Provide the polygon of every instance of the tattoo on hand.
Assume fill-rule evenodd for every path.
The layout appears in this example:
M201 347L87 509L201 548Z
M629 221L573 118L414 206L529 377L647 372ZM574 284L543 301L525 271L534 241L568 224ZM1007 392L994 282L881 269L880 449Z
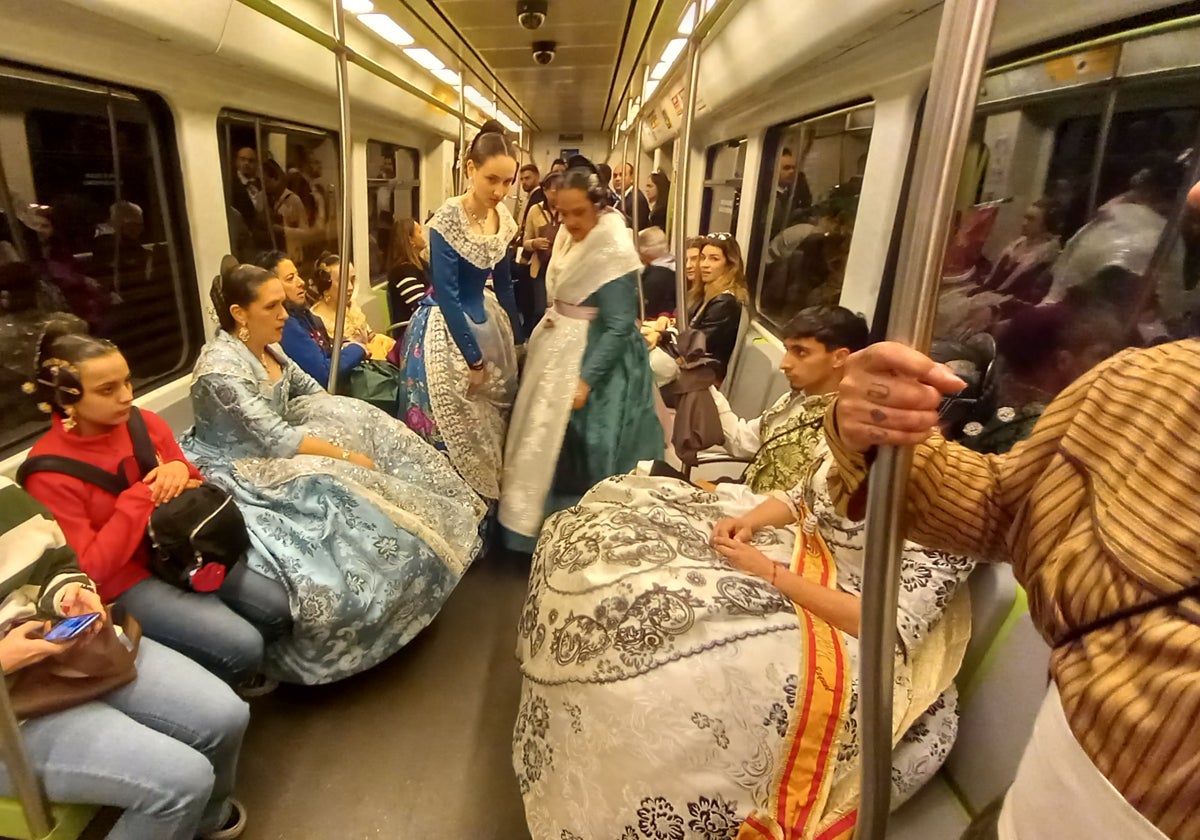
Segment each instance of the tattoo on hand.
M874 400L886 399L890 395L890 390L886 385L878 383L873 383L868 389L866 393L868 397Z
M870 416L873 421L877 423L882 423L887 420L887 416L885 412L877 408L870 411Z

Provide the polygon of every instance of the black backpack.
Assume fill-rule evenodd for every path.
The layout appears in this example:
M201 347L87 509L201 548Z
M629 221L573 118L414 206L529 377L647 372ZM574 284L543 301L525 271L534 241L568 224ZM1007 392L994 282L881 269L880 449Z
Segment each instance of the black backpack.
M197 487L184 490L178 497L155 508L149 519L147 537L150 544L150 564L156 575L179 588L190 591L209 592L219 589L227 570L242 560L250 545L244 519L230 496L212 484L204 483ZM43 455L27 459L18 470L18 480L23 486L29 475L38 472L56 472L73 476L117 496L132 484L124 473L110 473L83 461L56 455ZM128 427L139 473L143 477L158 466L158 460L143 417L136 407L131 412Z

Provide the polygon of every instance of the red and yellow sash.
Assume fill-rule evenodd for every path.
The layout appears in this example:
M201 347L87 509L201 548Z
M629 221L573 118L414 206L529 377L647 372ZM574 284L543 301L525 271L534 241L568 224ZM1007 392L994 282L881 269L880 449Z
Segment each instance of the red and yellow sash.
M850 837L856 821L856 810L842 816L826 826L825 808L831 786L838 742L849 703L851 680L841 632L826 621L797 606L801 640L799 692L790 718L786 741L786 757L773 782L768 808L750 814L741 827L736 840L839 840ZM800 528L791 567L796 574L828 588L836 587L837 566L818 530L807 534Z

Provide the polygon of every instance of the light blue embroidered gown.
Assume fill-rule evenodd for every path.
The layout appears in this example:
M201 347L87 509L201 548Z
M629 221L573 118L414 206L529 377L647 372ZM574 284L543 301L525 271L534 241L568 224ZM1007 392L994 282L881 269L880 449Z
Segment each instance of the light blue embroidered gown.
M182 440L183 449L209 480L231 493L245 517L251 538L250 567L282 582L288 592L295 622L294 634L268 647L265 670L277 679L312 684L336 681L376 665L400 648L433 619L480 548L479 527L487 507L440 454L399 421L361 401L328 395L275 345L270 350L283 367L281 380L271 383L261 362L241 343L223 331L203 349L194 370L191 391L196 426ZM366 454L378 467L373 471L338 459L296 454L305 434Z

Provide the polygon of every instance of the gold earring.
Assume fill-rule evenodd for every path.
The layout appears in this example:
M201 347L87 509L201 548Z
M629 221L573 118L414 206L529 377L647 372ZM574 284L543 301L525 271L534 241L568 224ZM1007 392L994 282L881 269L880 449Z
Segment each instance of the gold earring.
M73 407L69 406L64 409L64 416L62 422L64 430L71 431L76 425L76 421L74 415L74 411Z
M244 343L249 341L250 336L250 332L247 326L243 324L239 328L236 335L237 338Z

